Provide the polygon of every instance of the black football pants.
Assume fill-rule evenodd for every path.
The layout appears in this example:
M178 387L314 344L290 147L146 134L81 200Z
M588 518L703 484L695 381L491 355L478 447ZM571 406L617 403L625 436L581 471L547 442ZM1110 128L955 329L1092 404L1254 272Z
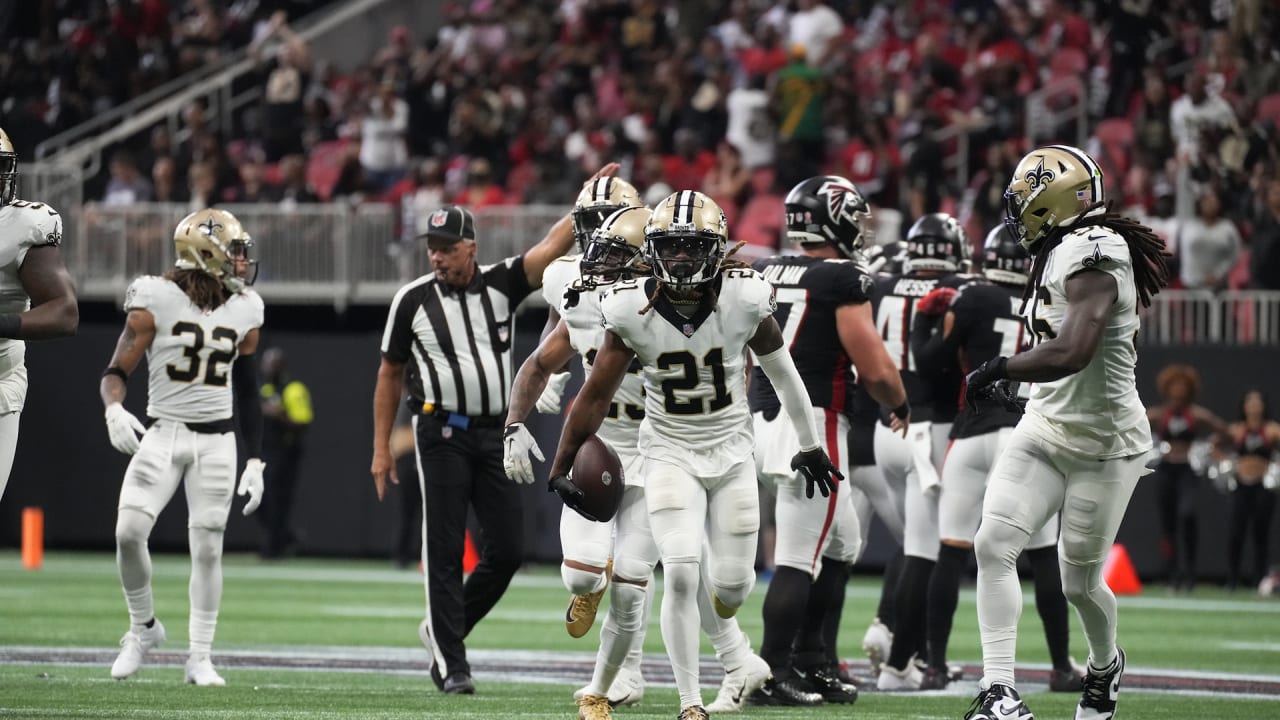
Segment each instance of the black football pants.
M505 591L523 559L523 516L518 485L506 477L503 466L502 427L458 429L430 415L415 416L416 439L420 463L420 478L423 494L428 616L433 658L444 678L456 672L470 672L463 641L475 625L493 608ZM468 506L474 510L482 531L476 542L481 561L464 584L463 563Z

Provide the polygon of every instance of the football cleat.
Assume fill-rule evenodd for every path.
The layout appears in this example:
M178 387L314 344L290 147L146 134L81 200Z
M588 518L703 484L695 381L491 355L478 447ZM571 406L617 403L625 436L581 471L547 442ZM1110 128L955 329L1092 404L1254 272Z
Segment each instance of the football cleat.
M140 667L146 654L152 649L162 644L166 638L165 628L157 618L152 627L136 632L131 629L122 638L120 642L122 649L113 664L111 670L111 676L117 680L126 678L134 674Z
M923 682L923 674L918 666L913 662L909 662L905 670L897 670L886 663L882 666L881 671L877 679L877 688L882 691L911 691L920 690Z
M1050 674L1049 681L1049 689L1053 692L1083 692L1085 670L1077 666L1072 661L1072 667L1065 669L1053 669Z
M579 720L610 720L612 716L612 708L608 697L596 695L585 695L578 700L579 709L578 716Z
M893 634L877 617L867 629L862 642L862 648L869 658L872 676L878 676L884 662L889 656L892 644Z
M619 669L606 695L612 707L638 704L642 701L645 691L645 680L640 672L624 666ZM574 692L574 700L581 700L586 694L589 686L585 686Z
M225 681L216 671L211 661L209 654L204 653L190 655L185 667L185 683L200 686L225 686Z
M946 669L930 666L924 668L920 690L937 690L944 689L951 683L950 672Z
M586 635L594 624L600 603L608 587L608 579L612 573L612 559L610 559L604 572L605 582L601 588L597 591L583 595L573 595L566 611L565 619L567 632L571 637L580 638Z
M964 717L964 720L1034 720L1034 716L1014 689L1006 685L997 683L985 690L981 690Z
M690 706L682 709L678 716L677 720L709 720L709 716L706 709L701 706Z
M818 666L802 669L797 668L796 673L810 685L826 702L834 704L852 704L857 700L858 692L856 685L844 681L840 678L838 665L833 664L826 666Z
M475 687L470 674L464 671L451 673L445 680L442 689L444 693L454 695L470 695L475 694Z
M742 710L748 697L757 690L773 675L768 663L757 655L751 654L741 666L726 672L720 688L714 701L706 707L707 711L713 713L738 712Z
M1096 670L1090 661L1083 682L1082 697L1075 714L1075 720L1111 720L1115 715L1121 681L1126 661L1125 652L1117 647L1117 657L1109 667L1101 670Z
M823 696L812 689L810 685L792 671L785 671L770 678L757 690L748 696L748 704L760 706L814 706L824 704Z

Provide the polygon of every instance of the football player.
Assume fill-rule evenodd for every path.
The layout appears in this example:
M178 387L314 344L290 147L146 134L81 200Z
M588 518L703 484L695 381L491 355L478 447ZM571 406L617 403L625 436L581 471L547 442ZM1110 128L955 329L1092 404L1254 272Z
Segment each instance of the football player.
M78 307L73 284L61 254L62 221L58 212L47 204L18 199L18 155L7 134L0 128L0 494L2 498L10 474L16 449L20 416L26 396L27 374L24 362L26 340L41 340L74 335L78 327Z
M829 495L841 476L822 449L806 391L773 315L776 305L771 284L758 273L741 263L726 263L727 224L722 210L708 196L695 191L679 191L660 202L645 232L645 255L652 267L652 277L615 283L600 301L606 333L587 380L567 418L551 471L551 485L568 505L577 508L583 495L567 475L581 443L602 424L616 390L638 358L645 390L645 413L638 439L650 523L665 570L661 628L680 694L681 720L706 719L698 683L698 599L704 538L710 540L710 577L715 611L723 618L734 617L753 587L759 508L752 454L754 442L745 390L744 351L750 346L796 427L801 449L792 462L806 477L808 494Z
M916 690L924 679L921 671L911 659L923 649L927 586L938 551L937 503L938 471L946 442L938 442L932 427L939 399L955 392L947 384L960 378L920 373L910 341L920 299L939 297L931 293L940 288L957 288L973 279L957 274L968 251L968 239L957 221L945 213L923 215L909 230L906 242L906 274L877 278L874 296L877 325L884 343L901 374L910 399L912 423L906 438L890 429L888 413L883 412L875 435L875 456L887 480L902 499L904 518L904 555L893 596L895 624L889 653L876 682L880 690Z
M902 379L877 334L868 295L874 281L854 263L870 221L870 207L852 182L839 176L816 176L798 183L784 199L786 238L798 244L803 254L778 256L758 261L753 267L775 286L782 337L805 384L815 423L823 429L821 442L829 458L846 473L849 460L849 415L852 411L854 383L850 362L873 400L892 410L894 429L906 432L910 411ZM768 379L758 366L752 370L750 401L758 443L755 456L758 479L769 486L777 498L776 570L765 598L763 613L765 626L761 653L774 675L752 698L761 704L806 705L822 702L851 703L857 698L857 687L840 681L838 663L833 663L820 633L799 642L802 622L816 624L842 609L851 564L860 554L862 535L850 491L834 492L821 504L803 496L803 482L789 464L798 447L797 438Z
M249 258L252 240L236 218L225 210L207 209L188 214L175 228L176 266L163 276L141 276L130 285L125 300L126 324L99 386L111 445L131 458L122 483L116 529L118 567L132 626L121 640L122 649L112 667L111 676L120 680L136 673L148 651L165 641L165 628L154 615L148 538L157 518L182 482L186 495L192 569L190 583L189 654L184 681L200 685L225 685L209 659L222 591L221 563L223 536L234 492L250 496L242 511L247 516L259 506L263 493L262 422L255 354L265 313L262 300L250 287L256 275L257 263ZM148 428L122 406L127 381L145 354L148 367ZM239 405L240 424L249 456L237 487L233 402Z
M623 458L626 489L623 502L613 523L594 523L566 506L565 513L577 519L562 517L562 545L567 558L585 551L598 553L602 563L612 553L611 607L601 632L601 646L591 684L575 693L580 705L580 716L587 720L609 717L610 706L640 702L644 689L640 666L647 611L652 592L651 578L659 554L649 527L637 444L640 423L644 416L643 383L634 363L614 398L598 433ZM533 482L530 454L541 459L542 453L522 422L547 381L550 369L560 367L575 354L581 355L588 376L604 335L599 295L608 285L640 269L645 227L652 213L641 206L615 211L596 232L581 259L563 259L552 265L552 277L560 289L559 323L525 362L516 377L508 413L504 461L512 480ZM725 668L724 683L711 711L739 711L746 696L769 676L768 664L752 653L735 619L722 619L714 612L704 567L704 591L699 593L701 622ZM599 590L580 592L570 606L568 618L576 619L574 612L586 596L592 619L604 589L603 580ZM578 637L590 627L588 620Z
M1126 657L1116 644L1116 599L1101 577L1103 564L1144 466L1152 444L1148 420L1135 386L1135 337L1140 325L1138 312L1168 281L1165 245L1150 229L1107 210L1101 169L1086 153L1074 147L1055 145L1032 150L1020 161L1005 192L1008 224L1034 259L1022 309L1036 346L1025 352L989 360L967 375L965 393L976 401L988 395L1008 397L1007 381L1034 382L1025 411L992 471L984 498L982 522L975 538L978 567L978 614L984 654L984 677L968 717L974 720L1024 719L1032 715L1014 688L1014 655L1022 597L1015 561L1035 532L1061 512L1060 563L1064 593L1080 617L1090 654L1077 720L1112 720Z
M927 641L929 659L921 689L940 689L949 683L946 652L959 594L960 576L966 566L981 516L983 495L991 467L1004 448L1021 413L1015 404L1007 407L989 398L980 398L962 410L950 432L951 444L942 470L942 484L938 500L941 546L928 586ZM982 261L983 281L970 283L958 291L943 289L933 291L952 298L948 308L936 303L919 314L911 339L918 366L924 375L968 370L1002 354L1009 357L1030 347L1030 338L1018 313L1031 266L1031 258L1002 223L986 236ZM1067 608L1059 577L1057 546L1058 525L1056 517L1032 535L1027 551L1036 585L1036 606L1042 620L1054 668L1050 678L1050 690L1079 692L1082 676L1069 657Z

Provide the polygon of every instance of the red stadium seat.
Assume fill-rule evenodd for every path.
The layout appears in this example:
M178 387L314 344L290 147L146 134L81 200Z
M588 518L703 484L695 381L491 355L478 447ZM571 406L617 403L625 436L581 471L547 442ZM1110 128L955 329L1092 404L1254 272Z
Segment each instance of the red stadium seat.
M1269 120L1276 125L1280 127L1280 93L1274 93L1263 97L1259 100L1256 111L1256 116L1258 120L1265 121Z
M768 254L777 249L782 230L784 208L782 196L770 194L757 194L748 201L741 211L736 226L732 227L731 236L733 240L742 241L761 250L768 250Z
M1101 147L1099 161L1105 175L1115 178L1122 178L1129 168L1134 138L1134 127L1132 121L1126 118L1110 118L1099 123L1094 134Z
M1073 46L1059 49L1053 56L1049 65L1051 76L1056 77L1070 75L1081 76L1088 70L1089 61L1084 51Z
M307 181L315 190L322 200L328 200L339 177L347 143L345 140L318 143L312 150L307 167Z

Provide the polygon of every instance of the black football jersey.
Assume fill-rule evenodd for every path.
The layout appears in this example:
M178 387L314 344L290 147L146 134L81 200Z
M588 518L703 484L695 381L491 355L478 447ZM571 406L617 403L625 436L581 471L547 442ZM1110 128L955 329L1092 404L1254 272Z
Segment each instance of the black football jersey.
M1010 357L1030 347L1031 339L1019 311L1022 301L1022 289L1008 286L984 282L965 286L956 297L951 308L955 320L947 344L960 350L961 372L966 373L987 361L1000 356ZM950 437L957 439L980 435L1016 425L1020 416L995 402L980 407L980 413L962 409L957 417Z
M909 273L901 276L880 276L875 279L873 295L875 321L886 348L901 374L911 407L911 419L918 422L933 421L937 414L936 405L940 402L948 406L955 402L956 393L955 386L960 381L956 373L919 373L911 342L912 329L917 319L916 303L935 289L945 287L958 288L972 281L970 276ZM881 421L887 425L890 421L888 410L881 410ZM953 416L944 412L939 421L946 422Z
M777 310L774 316L781 328L784 342L789 349L807 390L812 406L847 414L851 413L854 384L851 362L842 345L836 327L836 311L840 306L868 302L872 281L854 262L796 255L773 257L757 261L753 266L776 287ZM780 404L773 387L760 368L752 369L749 401L752 412L778 410Z

